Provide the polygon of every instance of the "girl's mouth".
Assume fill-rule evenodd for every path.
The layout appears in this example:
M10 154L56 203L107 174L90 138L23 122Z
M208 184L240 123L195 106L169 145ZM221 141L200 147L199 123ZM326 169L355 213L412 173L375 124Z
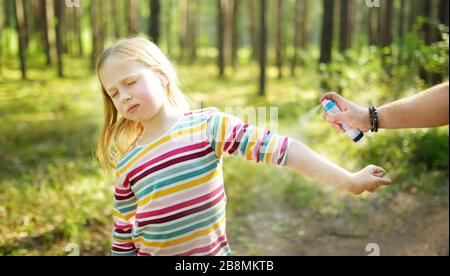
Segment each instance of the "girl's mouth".
M139 104L135 104L131 106L130 106L127 111L127 113L131 114L135 112L136 112L140 105Z

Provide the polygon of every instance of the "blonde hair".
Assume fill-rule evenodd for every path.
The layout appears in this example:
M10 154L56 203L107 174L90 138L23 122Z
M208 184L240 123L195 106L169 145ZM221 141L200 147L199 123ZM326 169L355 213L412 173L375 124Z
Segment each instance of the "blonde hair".
M106 59L113 55L119 55L125 59L137 62L147 67L155 73L164 77L167 81L165 89L168 100L175 107L186 111L189 110L189 100L180 90L177 74L171 62L156 45L146 38L142 37L132 37L119 40L113 45L104 51L97 61L97 74L101 84L104 106L104 125L101 131L96 147L96 155L100 163L107 171L111 171L115 169L118 162L122 156L134 147L144 130L140 122L129 120L119 115L118 112L100 80L99 72Z

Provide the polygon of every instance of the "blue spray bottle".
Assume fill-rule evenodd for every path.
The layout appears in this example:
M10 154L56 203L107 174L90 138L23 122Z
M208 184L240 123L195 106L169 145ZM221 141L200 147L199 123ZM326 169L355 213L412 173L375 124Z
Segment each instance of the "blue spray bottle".
M357 129L351 127L344 123L340 123L340 125L345 132L347 136L349 136L354 142L358 142L364 135L362 132ZM340 113L341 111L335 102L331 100L327 99L323 100L321 104L325 112L329 114L333 114Z

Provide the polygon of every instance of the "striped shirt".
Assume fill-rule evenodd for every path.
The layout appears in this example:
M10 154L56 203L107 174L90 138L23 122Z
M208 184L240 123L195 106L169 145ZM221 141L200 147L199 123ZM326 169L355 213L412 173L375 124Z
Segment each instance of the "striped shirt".
M153 142L137 146L125 155L117 166L117 178L115 188L115 201L112 251L112 255L231 255L225 231L226 223L225 213L226 199L223 180L222 161L224 153L240 156L245 159L282 166L286 166L288 149L291 139L286 136L281 136L273 132L247 124L234 116L223 113L213 107L185 113L170 130Z

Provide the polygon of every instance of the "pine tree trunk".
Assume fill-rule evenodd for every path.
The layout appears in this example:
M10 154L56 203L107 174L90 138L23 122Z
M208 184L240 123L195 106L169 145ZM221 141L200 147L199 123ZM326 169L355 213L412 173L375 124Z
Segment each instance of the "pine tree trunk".
M90 14L92 33L92 42L91 63L91 68L94 72L96 69L96 63L98 56L98 47L99 49L98 43L99 45L98 23L97 19L98 1L91 1Z
M235 68L238 56L239 42L240 37L239 32L238 19L238 15L241 1L239 0L234 0L233 12L232 27L232 60L232 64L233 68Z
M30 13L28 8L29 2L28 0L23 0L22 3L23 7L24 19L24 31L25 47L28 48L30 39L29 25L30 25L28 21L30 16L29 13Z
M75 8L75 25L76 39L78 47L77 46L78 51L77 53L78 57L82 57L83 55L83 47L82 30L81 26L82 14L82 10L81 8L77 8L76 10Z
M377 28L376 37L377 37L376 41L376 45L378 46L382 46L383 44L383 23L383 12L385 8L384 5L382 5L378 8L376 8L377 20Z
M188 27L189 5L189 1L187 0L180 0L180 14L181 12L180 22L181 26L180 27L180 59L183 60L186 58L186 53L188 45Z
M120 0L113 0L112 7L112 11L114 26L114 35L115 39L119 39L120 38L122 33L121 30L122 30L119 18L120 18L121 11L120 6Z
M439 13L438 18L439 16L439 22L444 25L448 27L449 25L449 0L439 0Z
M139 0L128 0L128 31L129 35L135 35L138 33L139 29Z
M0 76L2 75L3 61L3 30L4 24L3 26L4 20L4 5L3 1L0 1Z
M374 8L369 8L368 11L368 43L370 46L375 45L376 45L376 36L374 28L375 15Z
M260 3L261 4L260 9L260 60L259 58L260 64L260 70L259 91L259 95L261 96L265 96L266 82L266 75L267 49L266 51L267 45L267 29L266 16L267 0L261 0Z
M56 21L57 21L55 26L56 40L57 61L58 75L61 79L64 75L63 68L62 56L63 52L62 30L63 18L63 5L65 4L58 0L55 0L54 3L55 15Z
M386 3L385 12L384 24L383 39L382 46L385 47L390 46L393 42L393 15L394 5L393 0L386 0L385 3Z
M247 3L248 16L250 19L249 26L249 30L251 42L252 50L251 59L255 61L259 60L259 53L258 24L258 5L259 1L249 0L245 2Z
M334 0L324 0L323 3L324 10L323 17L322 27L321 40L321 49L319 62L327 64L331 63L332 57L332 48L333 30L334 8Z
M303 4L302 8L300 28L301 37L300 46L303 50L304 49L307 47L308 37L307 27L308 17L307 19L308 13L308 4L309 0L303 0L302 3Z
M409 14L408 27L408 31L412 31L414 27L418 13L417 14L418 6L418 1L422 1L420 0L409 0Z
M398 36L401 38L403 38L404 34L404 30L405 14L406 0L401 0L400 3L400 11L398 27Z
M23 1L21 0L15 0L14 3L15 12L16 26L17 31L18 35L19 53L20 65L22 75L22 79L27 79L26 60L26 55L25 34L24 11Z
M298 57L298 49L300 46L302 39L301 34L302 22L306 19L302 16L294 16L294 39L293 41L294 49L292 57L291 66L291 75L293 78L296 74L296 70ZM294 13L297 15L302 15L302 3L306 0L296 0L295 3Z
M352 38L352 4L353 4L352 0L341 0L340 4L340 30L339 39L340 37L339 44L339 51L342 53L346 51L351 48Z
M282 13L282 4L281 0L276 0L275 3L275 43L276 59L276 63L278 70L278 79L282 79L282 27L282 23L281 19Z
M191 62L192 62L196 59L197 55L197 32L200 28L199 23L199 18L201 13L199 10L199 5L198 0L189 0L191 1L191 5L189 5L188 21L188 25L189 57Z
M217 37L218 45L218 60L219 76L222 77L225 75L225 65L224 44L224 12L222 4L222 0L217 0L218 5L217 7L218 11L217 24L217 30L218 39Z
M160 36L160 12L161 8L160 1L158 0L151 0L150 3L150 21L149 34L155 44L159 44Z
M167 52L169 56L172 56L172 11L173 7L172 0L168 0L170 1L167 1L166 17L165 26L165 35L167 47Z

